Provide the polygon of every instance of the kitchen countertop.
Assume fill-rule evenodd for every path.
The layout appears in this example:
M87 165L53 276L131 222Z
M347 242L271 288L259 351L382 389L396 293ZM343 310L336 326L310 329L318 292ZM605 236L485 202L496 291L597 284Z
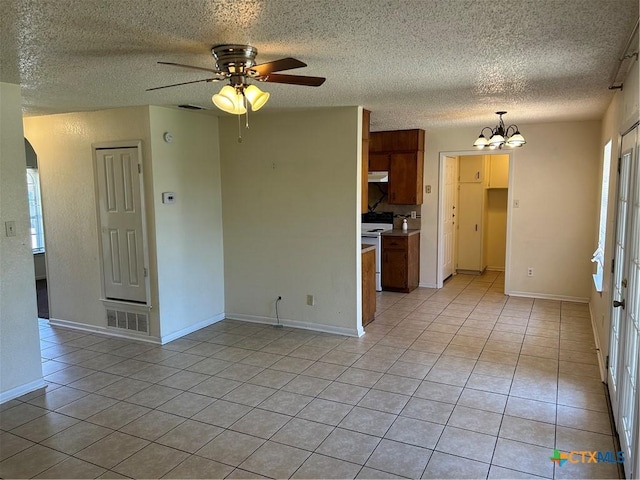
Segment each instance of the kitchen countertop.
M365 253L369 251L375 250L375 246L373 245L361 244L362 250L361 254L362 253Z
M401 229L392 229L394 230L382 232L381 236L390 236L401 237L414 235L420 233L420 229L411 229L404 231Z

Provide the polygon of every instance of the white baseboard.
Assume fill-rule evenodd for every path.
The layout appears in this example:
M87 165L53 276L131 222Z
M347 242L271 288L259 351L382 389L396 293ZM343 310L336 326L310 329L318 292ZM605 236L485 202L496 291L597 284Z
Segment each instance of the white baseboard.
M49 323L54 326L59 326L87 332L98 333L107 336L119 338L123 338L157 344L161 344L161 339L157 337L140 334L123 329L110 328L85 324L61 319L50 318Z
M565 301L579 303L589 303L590 299L587 297L575 297L559 295L539 293L540 292L527 292L513 291L509 291L504 294L511 296L518 297L543 299L550 300Z
M286 327L298 328L302 329L348 336L359 337L364 335L364 330L361 325L354 329L329 325L324 324L310 323L287 319L280 319L280 324ZM276 324L276 319L272 317L228 313L226 316L227 319L244 321L254 323L274 325Z
M220 314L180 330L172 333L168 335L162 335L159 342L163 345L177 339L194 332L200 329L216 323L226 318L224 313L220 313Z
M592 311L592 306L590 301L589 304L589 311L594 339L596 347L598 362L602 382L607 383L607 372L605 367L606 363L603 357L603 353L600 347L600 341L596 325L596 321Z
M42 378L35 381L16 387L4 392L0 392L0 404L1 404L31 392L38 389L46 386L46 383Z
M417 286L424 288L438 288L438 285L433 283L419 283L419 285Z

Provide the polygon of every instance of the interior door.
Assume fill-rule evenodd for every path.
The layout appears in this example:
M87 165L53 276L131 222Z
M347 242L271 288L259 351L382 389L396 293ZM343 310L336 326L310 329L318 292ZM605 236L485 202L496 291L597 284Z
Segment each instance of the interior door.
M128 148L96 149L95 155L98 190L99 215L105 295L106 299L147 303L144 260L143 211L141 197L141 190L139 152L136 147Z
M457 173L458 158L445 156L443 166L444 170L443 201L443 274L442 278L446 279L455 273L455 248L456 242L455 238L456 230L456 195Z
M458 227L457 236L457 271L463 270L477 272L481 271L483 241L482 243L482 235L483 197L484 189L482 183L459 183L458 213L457 222Z
M638 452L638 360L640 353L640 168L638 160L638 133L637 127L623 137L619 176L613 278L613 299L609 359L608 382L614 416L622 448L625 453L625 472L628 478L635 478L638 472L633 471L636 456Z

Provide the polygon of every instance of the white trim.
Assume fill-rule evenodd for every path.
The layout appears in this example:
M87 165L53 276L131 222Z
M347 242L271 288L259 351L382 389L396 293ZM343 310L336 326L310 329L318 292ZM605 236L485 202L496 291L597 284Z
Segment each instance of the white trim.
M137 334L133 331L118 328L98 326L83 324L76 322L62 319L50 318L49 323L54 326L59 326L67 328L101 334L107 336L141 341L149 343L160 344L161 342L160 338L152 336Z
M225 315L224 312L190 326L167 335L161 336L160 341L162 345L177 339L218 322L225 319Z
M130 302L119 300L114 300L110 299L100 298L99 300L105 304L105 307L117 308L124 307L128 309L132 307L132 309L137 310L141 312L148 312L152 310L152 305L148 304L143 304L134 302Z
M429 283L419 283L418 287L427 288L434 288L432 289L441 288L437 284Z
M600 344L598 332L592 309L592 305L589 301L589 311L591 323L592 328L593 332L597 355L599 368L602 382L606 384L607 382L607 372L605 368L605 362L603 358L603 353L600 347Z
M529 292L509 291L505 291L505 294L510 296L519 297L552 300L565 301L577 303L589 303L590 299L589 297L576 297L560 295L548 294L537 292Z
M21 396L29 393L41 388L46 387L46 382L42 378L35 381L30 382L11 389L4 392L0 392L0 404L12 400Z
M322 324L304 322L295 320L285 319L280 319L280 324L285 327L289 327L315 331L355 337L361 337L365 333L363 328L359 326L355 329ZM276 325L276 320L272 317L238 314L228 313L226 316L227 319L244 321L254 323Z

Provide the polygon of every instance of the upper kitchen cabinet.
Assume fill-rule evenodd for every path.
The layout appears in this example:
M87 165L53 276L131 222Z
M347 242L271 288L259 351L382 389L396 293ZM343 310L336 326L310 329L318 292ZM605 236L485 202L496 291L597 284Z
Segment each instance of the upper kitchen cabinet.
M388 204L418 205L423 203L423 174L424 152L424 140L425 134L424 130L415 129L409 130L374 132L370 134L370 159L369 170L374 171L389 171L388 190Z
M485 155L467 155L465 156L459 156L459 183L482 183L485 178Z
M363 109L362 122L362 161L361 184L361 213L368 213L368 182L369 160L370 125L370 111Z
M509 162L509 154L502 154L500 155L489 155L488 167L489 171L489 178L487 186L489 188L508 188Z

